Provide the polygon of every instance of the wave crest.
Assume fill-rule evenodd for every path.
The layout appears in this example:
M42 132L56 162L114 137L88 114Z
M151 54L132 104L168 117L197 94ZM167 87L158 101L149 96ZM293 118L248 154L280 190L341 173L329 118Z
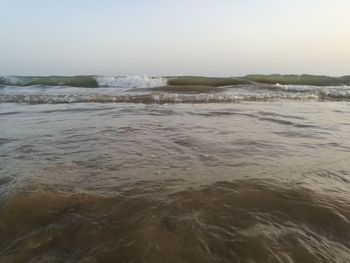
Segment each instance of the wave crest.
M32 86L36 85L53 86L60 86L83 87L108 87L131 88L150 88L166 86L167 84L167 79L160 77L138 76L112 77L114 76L78 76L68 77L60 76L38 77L31 77L9 76L0 77L0 84L8 85L21 86Z
M212 86L216 87L221 86L232 86L250 84L268 84L273 85L279 83L283 85L294 85L325 86L337 86L350 85L350 76L336 77L309 75L248 75L244 77L230 77L226 78L218 77L203 77L189 76L167 77L132 76L120 76L122 77L106 76L91 75L89 76L6 76L0 77L0 85L31 86L35 85L54 86L90 87L111 87L134 88L150 88L159 87L167 85L184 86L192 86L196 85L203 86Z
M133 88L149 88L162 87L167 85L167 79L160 77L136 76L117 77L107 76L97 76L95 78L98 84L98 86L103 87L112 87Z

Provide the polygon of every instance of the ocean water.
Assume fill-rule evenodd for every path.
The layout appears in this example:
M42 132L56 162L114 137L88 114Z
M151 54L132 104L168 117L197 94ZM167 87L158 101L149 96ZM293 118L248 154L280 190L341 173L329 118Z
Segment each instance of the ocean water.
M21 78L11 77L0 89L0 262L257 262L326 262L350 262L350 87L342 85L325 86L266 84L253 82L222 86L214 85L219 80L204 80L188 83L170 83L168 78L138 77L94 77L100 84L96 87L77 87L42 84L23 86Z

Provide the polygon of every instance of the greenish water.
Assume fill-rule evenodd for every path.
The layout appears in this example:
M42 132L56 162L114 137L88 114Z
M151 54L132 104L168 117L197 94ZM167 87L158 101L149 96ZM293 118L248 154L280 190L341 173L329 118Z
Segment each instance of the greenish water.
M277 83L285 85L303 85L324 86L337 86L350 85L350 76L334 77L325 76L319 75L284 75L276 74L274 75L247 75L244 79L252 81L259 83L276 84Z
M196 86L194 85L203 86L215 86L213 87L222 86L237 85L248 84L252 82L246 80L243 78L225 78L207 77L185 76L183 77L174 77L176 78L169 77L168 82L169 85L178 86Z
M61 86L84 87L98 87L98 84L96 80L93 76L74 76L70 77L60 76L52 76L44 77L40 76L36 77L35 76L31 77L15 76L11 78L0 78L0 83L9 85L12 84L22 86L44 85L49 86Z

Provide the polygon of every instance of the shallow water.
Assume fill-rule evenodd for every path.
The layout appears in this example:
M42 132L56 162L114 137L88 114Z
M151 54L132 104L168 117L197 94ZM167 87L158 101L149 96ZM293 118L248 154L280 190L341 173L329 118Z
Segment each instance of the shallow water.
M106 103L46 104L36 105L0 103L0 262L254 262L350 262L350 102L288 101L269 101L232 104L113 104Z

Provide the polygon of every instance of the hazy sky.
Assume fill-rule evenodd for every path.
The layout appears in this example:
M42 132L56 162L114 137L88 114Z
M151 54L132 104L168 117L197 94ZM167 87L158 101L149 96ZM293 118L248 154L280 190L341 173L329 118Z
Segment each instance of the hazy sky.
M350 0L344 0L146 0L0 0L0 75L14 74L25 75L48 75L52 74L71 75L82 74L127 75L147 74L152 75L175 75L180 74L234 76L252 73L303 73L337 75L350 74Z

